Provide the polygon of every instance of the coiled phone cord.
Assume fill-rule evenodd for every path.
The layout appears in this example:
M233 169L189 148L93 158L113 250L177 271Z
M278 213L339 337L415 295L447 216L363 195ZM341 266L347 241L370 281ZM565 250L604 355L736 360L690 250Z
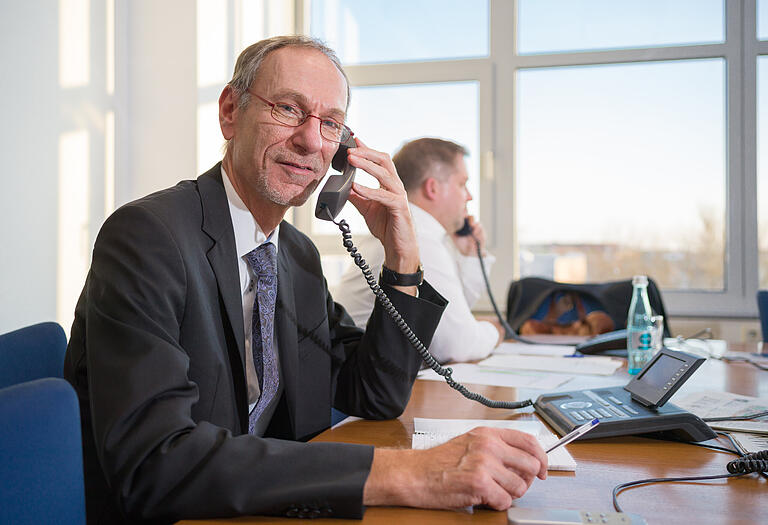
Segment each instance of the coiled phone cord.
M727 464L727 469L729 473L734 474L763 473L768 472L768 449L754 453L747 454L737 459L732 461Z
M353 259L355 263L361 270L369 286L382 306L411 344L418 352L426 365L445 379L446 383L467 398L491 408L512 409L520 409L534 404L530 399L517 402L501 401L492 400L469 390L452 378L452 368L441 366L410 328L378 284L369 266L355 246L351 238L350 227L343 218L339 221L332 221L341 229L343 240L343 245Z
M768 479L768 449L750 454L743 454L730 434L717 432L718 435L726 437L732 444L733 450L721 447L694 443L689 444L740 455L738 459L730 461L726 467L728 474L688 477L679 477L644 479L621 484L614 487L612 495L614 508L618 512L624 512L618 501L618 494L628 488L646 484L668 482L679 482L712 480L742 476L747 474L756 473Z

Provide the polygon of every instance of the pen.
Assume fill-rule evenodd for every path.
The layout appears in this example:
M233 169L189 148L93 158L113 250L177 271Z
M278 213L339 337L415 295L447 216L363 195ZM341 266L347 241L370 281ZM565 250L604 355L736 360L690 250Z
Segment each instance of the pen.
M577 428L573 431L563 437L550 447L545 453L548 453L559 447L569 443L592 429L600 423L599 419L595 419L590 422L583 425Z

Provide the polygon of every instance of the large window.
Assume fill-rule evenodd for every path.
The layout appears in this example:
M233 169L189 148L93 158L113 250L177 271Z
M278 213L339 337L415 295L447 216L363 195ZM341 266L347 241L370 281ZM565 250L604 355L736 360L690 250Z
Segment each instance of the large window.
M347 123L371 146L393 154L404 141L421 136L437 136L463 143L469 150L470 187L476 199L469 208L484 224L497 261L491 280L497 298L504 298L510 281L530 274L575 283L625 279L637 273L649 274L662 286L668 311L674 315L754 316L754 290L768 284L768 214L768 205L768 153L768 61L768 0L374 0L363 2L348 0L198 0L200 31L208 39L199 46L199 162L201 171L220 155L220 138L205 132L214 124L222 64L204 53L228 54L227 76L237 51L253 40L291 29L320 37L338 51L350 79L353 94ZM313 236L332 282L347 260L335 226L313 219L313 201L293 213L292 222ZM343 212L357 236L367 234L361 219L350 205ZM226 3L228 17L205 13ZM375 185L375 181L361 174L360 183Z
M520 69L517 78L517 207L520 275L541 275L568 282L592 282L610 279L626 279L635 274L650 274L664 289L724 290L724 234L726 194L724 60L713 59L531 69Z

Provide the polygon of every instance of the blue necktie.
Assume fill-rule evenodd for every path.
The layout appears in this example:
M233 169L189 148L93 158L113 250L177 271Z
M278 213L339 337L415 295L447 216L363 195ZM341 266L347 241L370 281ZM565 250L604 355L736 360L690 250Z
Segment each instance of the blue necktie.
M277 291L277 269L276 248L274 244L268 242L263 244L250 252L245 256L253 271L256 281L256 293L253 307L252 328L252 342L251 346L256 373L259 379L260 395L258 401L249 418L249 433L254 433L255 423L275 396L278 389L279 375L277 360L273 344L275 308Z

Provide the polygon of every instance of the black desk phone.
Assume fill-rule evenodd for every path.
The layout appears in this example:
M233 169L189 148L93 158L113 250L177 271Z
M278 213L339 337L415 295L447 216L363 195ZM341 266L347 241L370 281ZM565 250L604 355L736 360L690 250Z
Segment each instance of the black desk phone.
M561 435L565 435L586 422L595 418L601 419L599 425L579 439L591 439L614 436L657 433L661 437L698 442L717 437L710 427L695 415L672 404L667 404L668 400L706 359L663 347L651 360L625 387L599 388L541 395L534 403L535 411Z

